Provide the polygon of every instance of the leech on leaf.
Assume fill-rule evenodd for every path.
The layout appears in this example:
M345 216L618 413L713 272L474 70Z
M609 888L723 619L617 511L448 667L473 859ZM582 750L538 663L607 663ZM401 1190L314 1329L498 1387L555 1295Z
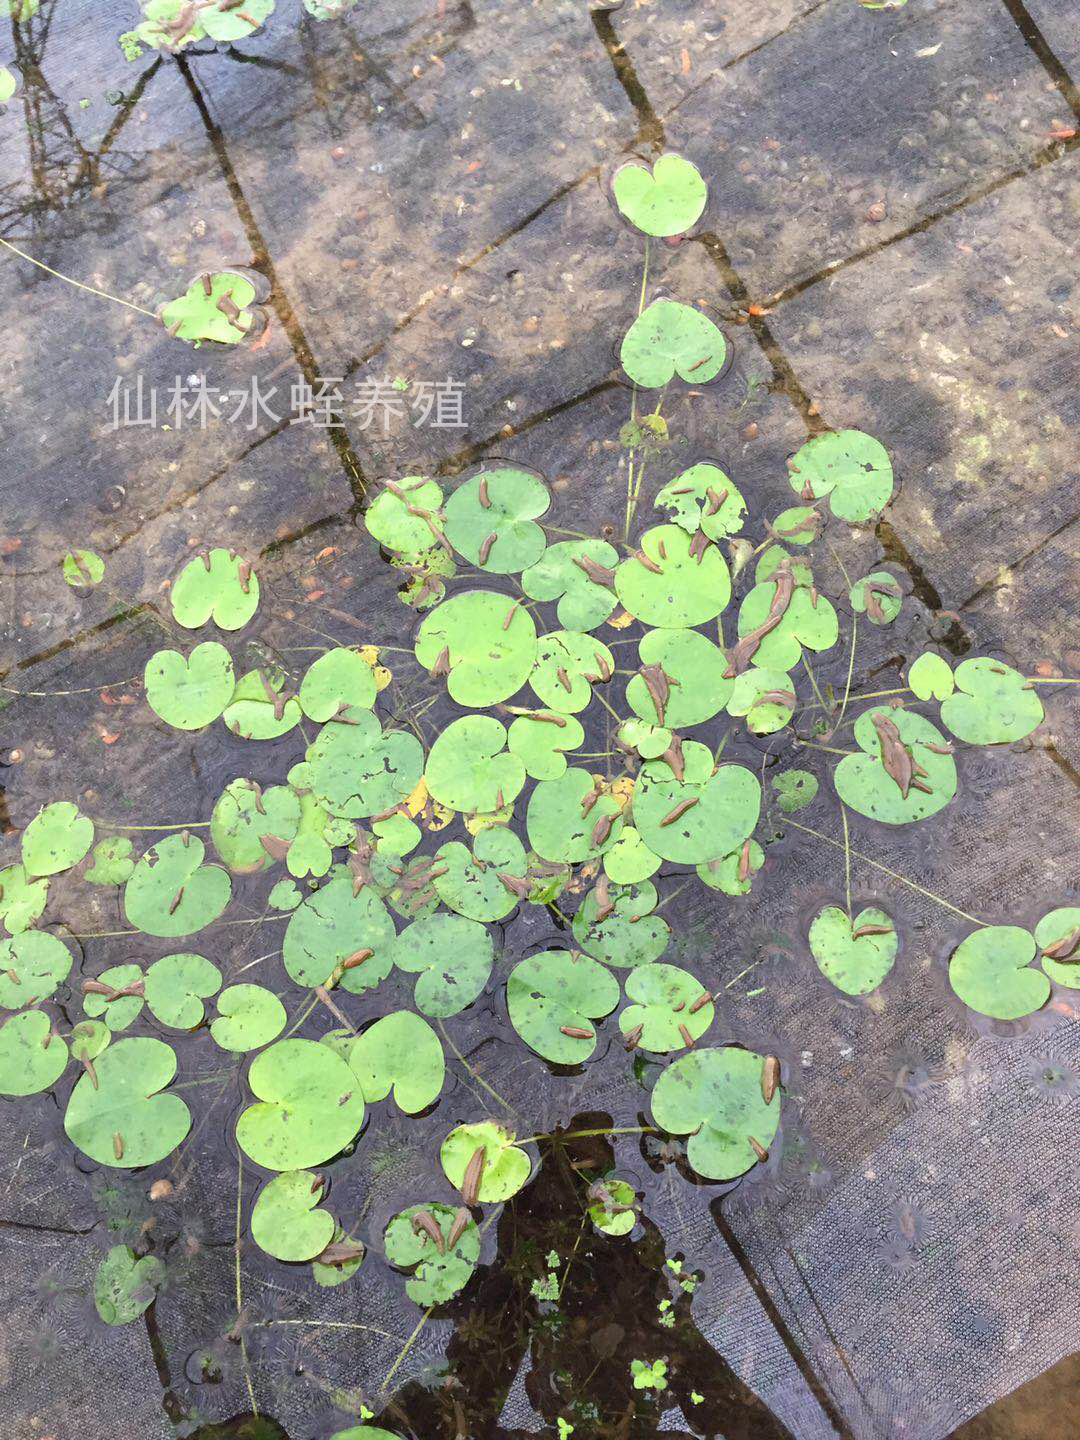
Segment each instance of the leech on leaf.
M372 956L375 952L370 948L361 948L351 954L340 962L340 968L344 971L357 967Z
M739 883L745 883L750 875L751 841L747 837L742 847L738 867L737 875Z
M702 993L691 1005L688 1012L691 1015L695 1014L712 1001L713 997L710 991L704 990Z
M1043 954L1058 962L1073 963L1080 961L1080 954L1073 955L1080 943L1080 925L1062 938L1043 948Z
M655 574L663 574L662 567L655 563L641 548L634 552L633 557L641 563L643 567Z
M412 1223L413 1233L418 1235L422 1232L433 1241L439 1254L445 1254L445 1240L441 1229L437 1221L430 1211L423 1210L413 1216Z
M857 940L866 936L894 934L894 927L890 924L882 924L868 923L859 926L852 931L852 939Z
M777 1057L769 1055L765 1057L762 1074L761 1085L762 1096L766 1105L770 1104L777 1090L780 1080L780 1063Z
M561 1033L571 1038L586 1040L595 1039L595 1032L584 1027L570 1026L560 1026Z
M204 293L207 298L211 297L213 290L211 277L209 273L205 272L199 277L203 287Z
M626 1034L623 1044L628 1052L634 1050L640 1042L644 1028L643 1024L639 1024Z
M492 548L498 538L497 532L493 531L485 538L480 547L478 554L478 563L481 567L486 564Z
M447 1239L447 1248L452 1250L466 1230L471 1220L468 1209L463 1205L456 1210Z
M728 497L729 492L726 488L720 491L712 487L708 487L706 493L708 497L709 503L705 514L710 516L718 512Z
M568 693L572 691L572 683L565 667L557 667L557 677L559 682Z
M586 575L592 582L603 587L610 588L614 585L615 573L614 568L606 567L586 556L574 557L574 562Z
M431 668L429 673L433 678L443 676L449 674L450 668L450 654L448 646L444 646L443 650L439 654Z
M468 1207L478 1204L479 1191L486 1163L486 1149L485 1145L480 1145L473 1153L465 1170L460 1188L463 1199Z
M683 800L670 811L660 822L661 827L667 826L674 823L689 810L698 803L699 797L694 796Z
M478 496L479 504L484 508L490 508L491 502L488 491L488 482L486 476L481 476L478 486Z
M92 1087L97 1091L99 1088L99 1081L92 1061L89 1057L83 1056L80 1062L90 1079Z
M246 594L250 592L250 581L252 572L252 568L249 562L243 560L238 569L238 579L242 592Z
M765 1163L768 1159L769 1153L753 1136L749 1136L748 1141L755 1154L759 1163Z
M266 834L259 837L260 844L269 856L276 861L281 861L287 858L292 843L272 834Z
M508 630L520 603L519 601L514 601L511 606L503 622L502 627L504 631Z
M123 1139L120 1133L116 1132L113 1136L113 1151L115 1159L119 1161L123 1159L124 1151L124 1144Z
M177 891L170 905L168 913L171 915L175 913L182 901L184 893L184 888L182 885Z
M208 549L204 549L199 552L199 556L203 561L205 569L208 573L212 570L212 564L210 554Z
M531 892L532 886L526 879L503 872L497 872L497 878L509 892L525 900Z
M554 724L561 728L565 728L567 721L565 717L553 714L539 712L528 714L526 718L545 723Z
M685 1048L690 1049L694 1048L695 1042L689 1030L685 1024L680 1022L678 1026L679 1032L683 1040Z
M597 821L592 831L591 842L592 847L597 849L604 844L610 834L613 824L614 817L609 815L603 815Z

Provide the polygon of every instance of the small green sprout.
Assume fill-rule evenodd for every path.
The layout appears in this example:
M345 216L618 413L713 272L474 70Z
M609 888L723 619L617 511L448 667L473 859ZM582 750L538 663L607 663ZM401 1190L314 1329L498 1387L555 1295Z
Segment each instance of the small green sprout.
M653 1389L659 1392L667 1388L668 1383L665 1377L667 1370L667 1361L662 1357L650 1363L637 1359L632 1360L631 1367L634 1388L642 1390Z

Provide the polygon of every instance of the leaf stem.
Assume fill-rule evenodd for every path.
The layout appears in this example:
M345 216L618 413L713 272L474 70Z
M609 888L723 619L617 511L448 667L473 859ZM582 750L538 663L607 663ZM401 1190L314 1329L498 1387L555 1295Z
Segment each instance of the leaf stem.
M259 1414L250 1371L250 1366L244 1334L241 1325L242 1301L241 1257L242 1193L242 1156L238 1152L237 1169L237 1192L235 1234L235 1279L236 1323L238 1330L246 1384L253 1415L257 1419Z
M393 1376L404 1360L427 1322L435 1306L429 1306L421 1317L412 1333L406 1341L398 1355L385 1376L380 1387L380 1395L385 1393Z
M73 279L52 268L28 254L0 236L0 244L15 254L49 274L81 290L111 301L156 320L158 317L151 311L129 301Z

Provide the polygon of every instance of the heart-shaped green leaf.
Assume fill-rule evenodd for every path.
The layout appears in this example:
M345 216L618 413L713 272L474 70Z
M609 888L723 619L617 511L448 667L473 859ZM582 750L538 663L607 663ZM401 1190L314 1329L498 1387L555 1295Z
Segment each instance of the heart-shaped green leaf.
M137 1019L143 1008L144 1002L143 990L145 983L143 972L139 965L134 963L125 963L107 968L98 978L100 982L119 991L132 986L137 987L134 994L120 994L112 998L105 994L89 992L83 996L83 1009L86 1015L93 1017L103 1016L110 1031L115 1034L127 1028Z
M472 1275L479 1257L480 1244L478 1227L470 1219L451 1249L448 1243L456 1218L456 1209L434 1203L427 1205L414 1205L394 1216L383 1233L386 1257L390 1264L413 1272L406 1282L406 1293L418 1305L433 1306L447 1301L465 1287ZM442 1251L423 1228L414 1226L414 1218L425 1214L431 1217L442 1233ZM361 1440L368 1438L361 1427Z
M1042 701L1020 673L992 657L978 657L961 662L955 672L955 690L941 703L941 720L960 740L979 745L1009 743L1024 738L1044 720Z
M517 907L522 897L514 887L505 883L500 877L505 875L511 880L525 879L527 865L525 850L517 836L505 826L493 826L480 831L473 842L471 854L466 845L458 841L447 842L438 850L436 870L444 870L441 874L433 872L435 889L442 902L458 914L474 921L493 921L501 919Z
M158 716L176 729L192 731L200 729L220 717L234 695L235 677L230 653L218 642L208 641L196 646L188 658L172 649L158 650L147 662L144 675L147 702Z
M744 895L751 891L754 876L764 864L764 852L759 844L751 839L736 851L723 857L699 864L696 868L698 878L710 888L734 896Z
M887 452L878 441L858 430L844 430L817 435L804 444L789 463L791 487L802 497L816 500L828 496L833 514L851 523L861 523L869 520L889 503L893 489L893 471Z
M0 869L0 918L11 935L19 934L34 925L43 912L48 898L49 882L47 878L30 880L22 863L16 863ZM91 873L87 872L87 879L91 879Z
M538 641L536 663L528 682L543 704L553 711L570 714L586 708L592 699L592 684L602 682L614 672L614 660L608 647L587 633L562 630L542 635Z
M908 671L908 685L919 700L927 701L931 699L945 700L953 693L955 682L952 670L948 662L939 655L931 651L925 651L913 662Z
M528 597L543 601L558 601L557 614L560 625L570 630L590 631L611 616L616 601L607 572L613 571L618 562L618 551L599 537L557 542L547 547L538 561L524 570L521 576L521 587Z
M392 1089L397 1106L408 1115L416 1114L431 1105L441 1093L445 1077L445 1062L442 1046L434 1030L420 1017L407 1010L383 1016L367 1029L351 1044L348 1057L350 1065L360 1080L365 1102L374 1103L385 1099Z
M609 1014L619 1002L619 984L609 970L589 956L574 956L570 952L551 950L532 955L517 964L507 979L507 1001L510 1020L516 1032L533 1050L554 1063L573 1065L590 1058L596 1046L594 1022Z
M424 1015L446 1017L458 1014L475 1000L487 982L495 958L491 937L483 925L458 915L437 914L416 920L401 933L393 947L392 958L398 969L419 975L415 989L415 1004Z
M201 1023L204 1015L203 1000L217 994L222 984L221 971L211 962L198 954L180 953L157 960L147 970L145 980L145 998L150 1010L161 1023L174 1028L191 1030Z
M653 1119L660 1128L676 1135L688 1135L687 1157L694 1170L705 1179L733 1180L753 1167L758 1158L750 1142L751 1136L766 1152L776 1132L780 1114L779 1090L767 1106L762 1094L763 1057L732 1045L717 1049L696 1050L674 1061L660 1076L652 1092L651 1104Z
M72 1029L70 1048L73 1058L80 1061L95 1059L112 1042L112 1032L104 1021L90 1019L78 1022Z
M520 757L504 750L508 733L500 721L489 715L467 715L452 722L436 738L429 752L424 774L431 797L450 809L469 813L490 812L512 802L525 783L525 767Z
M854 727L854 738L865 753L845 756L834 770L834 785L842 801L857 812L887 824L903 824L928 818L944 807L955 794L957 781L956 766L944 737L925 717L903 709L875 707L861 714ZM922 772L908 774L910 761ZM874 717L889 724L875 729ZM887 726L895 726L898 739ZM909 783L905 796L903 782ZM916 779L926 790L914 785ZM893 770L886 770L886 760Z
M105 563L99 555L92 551L84 549L74 549L65 556L62 562L62 571L65 581L74 588L91 587L99 584L104 575Z
M663 919L651 913L657 905L656 887L647 881L625 887L605 883L588 893L575 915L572 925L574 937L583 950L610 965L620 968L631 968L649 963L664 953L670 940L670 928Z
M529 801L526 819L529 843L538 855L551 862L577 864L602 851L617 839L622 825L620 800L597 784L586 770L570 766L558 779L541 781L535 787Z
M733 680L724 676L729 663L723 652L702 634L693 629L662 629L648 631L639 643L639 652L643 670L628 681L625 699L639 717L650 723L681 731L709 720L723 708L732 692ZM666 746L646 758L656 758Z
M255 287L244 276L228 271L214 273L204 272L193 280L184 294L165 304L159 312L161 322L174 338L193 342L197 347L204 339L223 344L236 344L245 337L255 319L249 307L255 298ZM167 0L157 7L163 12L155 18L147 7L147 18L171 25L181 18L183 6L174 0ZM197 38L193 31L184 36L186 40ZM145 27L139 26L137 31L143 36ZM204 33L200 21L199 38ZM153 43L146 33L147 43Z
M556 779L566 772L567 764L564 752L578 749L584 743L584 731L579 721L571 715L561 714L549 710L529 712L518 716L508 730L507 748L522 760L527 775L535 780Z
M207 34L214 41L225 44L248 38L259 29L275 8L275 0L244 0L238 7L234 0L215 0L211 4L202 8L199 13L199 19Z
M384 904L369 885L354 893L353 876L339 866L329 881L311 895L293 913L287 925L282 951L286 971L299 984L311 987L326 984L337 969L366 950L372 953L340 971L343 987L357 994L380 983L391 972L391 951L397 932Z
M307 752L313 793L335 816L355 818L385 813L410 795L420 780L424 763L423 748L414 735L406 731L391 730L380 734L374 717L364 716L376 728L373 734L368 723L355 725L327 724Z
M478 708L506 699L520 689L530 675L535 659L537 642L535 625L529 611L506 595L494 591L478 590L456 594L430 612L421 623L414 648L418 662L432 673L446 673L449 695L464 707Z
M90 884L119 885L125 883L133 873L135 862L132 857L133 851L132 841L128 837L112 836L99 841L93 850L93 863L87 870L84 877Z
M798 769L791 769L772 777L771 784L776 796L777 807L784 813L795 813L811 803L815 798L819 789L818 780L812 773Z
M880 626L891 624L900 613L903 602L903 592L894 575L884 570L876 570L856 582L849 592L849 601L856 614L865 614L871 623Z
M0 1095L25 1096L49 1089L63 1075L68 1059L68 1046L53 1032L51 1019L42 1011L26 1010L7 1018L0 1026Z
M624 824L617 840L605 853L603 859L604 870L610 880L617 885L634 885L650 878L661 867L662 859L646 845L636 827Z
M482 1203L495 1203L505 1201L522 1188L532 1174L532 1164L526 1152L515 1145L515 1133L494 1122L487 1121L460 1125L450 1132L440 1148L440 1159L444 1173L454 1189L460 1189L477 1151L483 1147L484 1162L476 1198Z
M683 748L686 760L686 781L678 782L666 760L651 761L643 767L635 787L633 803L633 820L647 846L664 859L693 866L734 852L752 832L760 815L761 785L750 771L736 765L723 765L711 775L711 753L705 770L695 756L706 748L689 741Z
M670 964L654 963L640 966L628 975L625 986L627 999L633 1001L620 1013L619 1024L624 1037L640 1029L637 1043L649 1052L662 1053L688 1048L708 1030L714 1018L714 1007L710 999L698 1004L708 993L698 980L686 970Z
M792 718L796 702L794 681L787 672L755 663L736 677L727 705L728 713L734 716L745 716L748 728L754 735L772 734L782 729Z
M293 730L303 717L299 701L289 693L284 675L268 668L249 671L237 683L231 700L223 712L223 721L232 733L242 739L261 741L274 740Z
M363 1122L365 1109L360 1083L348 1064L328 1047L312 1040L294 1038L277 1042L252 1060L248 1078L250 1088L259 1100L241 1113L236 1125L236 1141L245 1154L265 1168L282 1171L307 1168L331 1160L356 1136Z
M269 867L274 861L274 840L288 844L295 838L300 824L301 802L295 791L287 786L273 786L264 791L253 781L238 777L228 785L215 804L211 815L210 835L219 856L234 873L253 873ZM262 842L264 837L272 837L270 850Z
M742 529L746 512L746 504L739 490L718 466L706 462L694 465L677 476L659 491L654 502L654 508L668 508L670 520L692 535L701 530L711 541L737 533Z
M72 960L69 950L56 936L44 931L29 931L0 942L0 1006L9 1009L21 1009L53 994L70 973Z
M1043 952L1040 962L1047 975L1056 983L1070 989L1080 989L1080 907L1061 907L1050 912L1039 921L1034 932L1036 943Z
M138 1258L128 1246L119 1245L112 1248L99 1264L94 1281L94 1301L96 1310L103 1321L110 1325L123 1325L138 1319L154 1301L166 1278L165 1265L155 1256L148 1255Z
M648 530L641 537L640 550L623 561L616 570L615 584L618 597L627 610L644 624L669 629L702 625L722 612L730 598L730 580L726 564L719 550L711 544L703 543L693 552L691 538L676 525L661 525Z
M185 832L168 836L149 849L138 861L124 891L124 910L128 923L148 934L165 938L184 936L202 929L220 917L231 897L231 883L227 872L217 866L203 864L205 848L201 840Z
M1036 954L1036 940L1030 932L1017 926L997 925L982 928L967 936L954 951L949 964L949 979L953 990L966 1005L982 1015L1001 1020L1013 1020L1032 1014L1045 1004L1050 994L1050 981L1042 971L1031 967L1030 963Z
M273 992L256 984L238 984L225 988L218 997L216 1006L218 1015L209 1028L214 1041L223 1049L232 1052L242 1052L260 1048L276 1038L285 1027L287 1016L284 1006Z
M620 212L638 229L650 236L667 237L685 233L696 223L705 207L707 196L706 184L696 166L678 154L667 152L658 158L651 170L638 160L628 162L617 169L612 179L612 190Z
M632 1231L637 1221L636 1205L637 1193L628 1182L609 1175L591 1185L587 1194L595 1196L587 1208L589 1219L603 1233L613 1237L624 1236Z
M179 1096L161 1093L176 1074L176 1059L172 1049L161 1041L147 1036L114 1041L95 1061L95 1077L85 1073L73 1089L64 1118L65 1132L78 1149L103 1166L137 1169L164 1159L186 1137L191 1125L190 1112Z
M620 358L624 370L631 381L647 390L667 385L675 375L694 385L704 384L716 377L724 367L727 346L723 335L712 321L690 306L672 300L655 300L634 321L621 343Z
M346 720L355 718L355 712L371 709L376 696L376 683L372 665L354 650L338 647L319 657L306 671L298 695L300 706L310 719L322 724L342 714Z
M438 484L421 476L408 476L382 492L366 510L364 518L367 531L386 548L414 558L429 551L443 530L441 512L443 493Z
M542 477L522 469L505 467L483 471L458 487L445 506L445 527L448 540L469 562L492 574L514 573L535 564L543 553L546 541L543 529L534 522L548 510L550 495Z
M57 874L74 866L87 854L93 842L94 830L92 821L80 813L77 806L69 802L54 802L42 808L22 833L22 859L27 877L32 878Z
M820 971L833 985L847 995L860 996L875 991L892 969L898 952L899 940L891 918L875 906L864 909L852 919L839 906L825 906L811 923L809 934L810 948Z
M259 579L246 560L227 549L215 548L192 559L183 567L172 588L171 603L174 617L180 625L190 629L198 628L212 619L221 630L235 631L247 624L257 609L259 598Z
M331 1241L336 1227L332 1214L318 1207L324 1191L322 1177L307 1170L294 1170L278 1175L268 1182L260 1192L251 1214L251 1235L262 1250L279 1260L293 1262L309 1260L321 1253Z
M781 671L790 671L799 661L803 646L815 651L827 650L836 644L839 632L836 612L829 599L802 586L796 586L778 624L762 638L752 657L754 665ZM768 617L777 594L777 582L767 581L754 587L745 597L739 610L738 633L740 638L761 627Z

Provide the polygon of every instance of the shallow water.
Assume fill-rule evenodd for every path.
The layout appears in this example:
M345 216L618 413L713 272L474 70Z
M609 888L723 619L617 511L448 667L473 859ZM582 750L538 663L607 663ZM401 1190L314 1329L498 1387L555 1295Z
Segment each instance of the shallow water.
M749 499L752 535L788 496L785 459L822 427L861 426L887 445L902 486L876 532L833 525L815 560L825 594L886 560L909 591L899 623L859 639L852 691L890 689L926 643L1080 673L1070 620L1076 596L1076 250L1079 24L1059 6L962 0L871 13L852 0L662 1L596 10L578 0L372 3L322 25L282 3L261 34L234 47L125 64L114 39L136 19L133 5L53 3L3 29L0 62L19 66L24 89L0 115L0 234L50 269L151 312L205 266L252 265L269 283L266 328L247 346L184 350L147 317L3 253L0 269L7 328L0 534L0 749L22 759L0 771L4 863L41 802L63 795L118 825L198 823L236 774L270 783L303 753L296 736L252 748L217 726L192 742L159 724L138 684L149 652L178 638L163 591L188 553L214 542L255 558L266 597L235 653L301 670L328 643L387 646L390 712L402 721L440 691L406 654L416 617L395 596L398 578L356 521L380 476L457 475L497 457L537 467L554 486L553 526L622 534L626 476L618 435L632 403L613 352L638 303L642 250L608 205L603 181L626 155L675 150L694 158L711 185L708 209L690 242L652 249L652 291L703 301L728 334L734 362L716 386L672 400L673 448L650 467L650 493L692 459L716 455ZM902 961L869 1003L848 1003L823 982L805 947L809 919L845 891L844 851L788 826L752 895L739 901L665 881L677 963L709 965L723 980L721 1036L780 1056L786 1080L784 1129L768 1164L733 1188L705 1185L647 1135L544 1143L539 1173L484 1232L483 1267L466 1291L425 1322L379 1254L388 1217L443 1185L435 1151L450 1125L488 1113L527 1133L646 1125L650 1082L615 1042L580 1072L553 1072L513 1036L497 983L518 956L562 937L535 909L501 928L503 957L479 1003L446 1023L452 1083L432 1113L406 1123L390 1106L373 1107L356 1153L329 1166L334 1206L370 1249L358 1277L330 1291L244 1242L236 1293L236 1222L266 1175L234 1149L247 1069L199 1033L183 1046L183 1075L208 1119L167 1162L119 1179L74 1156L51 1098L6 1101L0 1196L9 1323L0 1353L5 1436L325 1440L369 1407L387 1429L421 1437L554 1435L557 1416L572 1416L577 1438L667 1435L923 1437L1074 1433L1077 1253L1070 1163L1080 1076L1076 1015L1061 1004L1013 1027L975 1021L948 990L944 962L970 925L925 892L990 922L1029 924L1074 893L1079 760L1072 686L1046 696L1047 721L1028 742L964 755L958 802L912 833L854 823L853 901L886 905L902 933ZM333 375L347 385L397 376L463 382L463 428L290 425L293 384ZM277 416L189 425L110 426L113 384L157 390L201 373L212 392L276 386ZM140 1237L165 1259L169 1285L142 1322L105 1328L88 1295L103 1250ZM171 950L100 933L125 927L117 893L56 882L47 918L69 924L81 974ZM280 921L265 921L255 882L237 882L237 913L255 921L204 941L228 980L279 965ZM640 1238L609 1241L581 1221L586 1176L613 1163L643 1196ZM791 760L826 777L829 757L770 738L729 748L753 768ZM107 580L87 596L62 584L58 562L74 544L104 556ZM672 1383L657 1401L631 1386L629 1360L665 1354ZM531 1295L549 1250L573 1259L555 1311ZM349 1006L355 1024L409 999L398 975ZM843 644L814 673L841 694L849 662ZM693 1296L672 1288L665 1255L703 1277ZM826 785L806 824L840 835ZM428 739L454 711L440 702L423 714ZM158 1177L176 1186L164 1204L146 1197ZM290 1017L307 993L285 985Z

